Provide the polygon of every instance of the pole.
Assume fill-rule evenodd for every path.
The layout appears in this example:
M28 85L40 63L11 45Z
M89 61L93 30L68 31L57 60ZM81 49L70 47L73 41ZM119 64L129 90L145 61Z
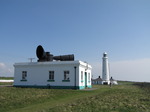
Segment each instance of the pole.
M74 68L75 72L75 90L76 88L76 67L77 69L76 65Z

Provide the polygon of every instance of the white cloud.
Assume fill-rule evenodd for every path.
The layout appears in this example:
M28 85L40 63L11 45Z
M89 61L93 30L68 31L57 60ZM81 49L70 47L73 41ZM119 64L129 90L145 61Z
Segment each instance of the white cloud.
M113 62L109 62L110 64L110 76L113 76L114 79L120 80L137 81L143 81L150 82L150 59L140 59L136 60L131 60L121 61ZM91 63L91 64L93 68L92 73L94 78L98 77L99 75L102 76L102 62L98 62L94 63Z
M0 68L5 68L5 64L4 63L0 63Z
M13 76L13 66L11 65L7 65L4 63L0 62L0 76L5 76L5 77L9 76Z

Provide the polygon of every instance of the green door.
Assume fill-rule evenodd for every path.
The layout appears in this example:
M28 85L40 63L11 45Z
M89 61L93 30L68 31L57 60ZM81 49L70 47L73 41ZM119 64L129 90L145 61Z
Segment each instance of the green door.
M87 87L87 72L85 72L85 87Z

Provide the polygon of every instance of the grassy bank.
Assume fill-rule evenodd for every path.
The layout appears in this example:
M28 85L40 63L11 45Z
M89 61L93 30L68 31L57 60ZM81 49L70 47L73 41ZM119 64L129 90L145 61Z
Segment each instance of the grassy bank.
M149 112L150 110L150 84L146 83L125 83L120 85L111 87L107 86L99 85L93 87L98 89L90 91L76 90L68 90L48 89L44 89L26 88L4 87L0 88L0 112L4 112L8 111L15 112L64 112L100 112L130 112L134 111L139 112Z
M15 78L13 77L0 77L0 80L13 80ZM13 82L0 82L0 85L13 85Z
M13 82L0 82L0 85L13 85Z
M96 95L81 99L76 102L72 103L73 104L68 104L64 106L58 107L53 108L53 111L58 111L62 110L67 112L68 111L85 112L149 112L150 110L150 106L149 108L150 102L150 87L149 89L141 88L133 86L116 86L112 88L109 88L109 90L102 92L100 92ZM48 111L52 111L52 109Z
M13 80L15 78L13 77L0 77L0 80Z

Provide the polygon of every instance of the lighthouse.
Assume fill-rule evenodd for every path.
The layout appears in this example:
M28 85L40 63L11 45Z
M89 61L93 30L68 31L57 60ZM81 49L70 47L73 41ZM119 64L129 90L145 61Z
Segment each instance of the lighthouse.
M102 84L103 84L107 85L110 84L110 80L109 71L109 67L107 53L105 52L103 53L102 62L102 81L103 79Z

